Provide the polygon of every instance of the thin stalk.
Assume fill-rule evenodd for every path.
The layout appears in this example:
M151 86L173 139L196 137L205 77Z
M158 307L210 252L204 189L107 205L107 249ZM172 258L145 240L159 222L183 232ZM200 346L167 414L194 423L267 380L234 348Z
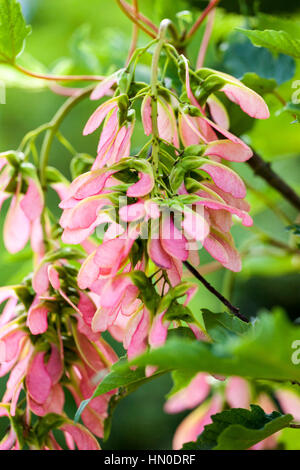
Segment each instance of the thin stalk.
M12 65L19 71L26 75L34 78L46 80L51 81L101 81L106 78L105 76L95 75L56 75L58 76L45 74L38 73L28 70L21 66L17 64Z
M142 21L145 25L149 26L154 32L154 33L158 34L159 29L158 28L150 19L143 14L144 13L139 12L138 15L138 19ZM133 13L133 7L124 0L122 0L124 7L126 7L129 12Z
M194 35L201 25L205 19L212 9L214 9L220 1L221 0L212 0L210 3L203 12L198 19L191 28L189 32L187 34L185 39L188 40L190 40L193 35Z
M89 95L94 88L94 86L90 86L83 89L77 96L69 98L58 111L55 115L51 121L49 126L50 128L47 132L44 139L42 146L40 160L40 179L42 187L45 191L45 173L48 162L50 150L54 139L60 125L66 116L73 108L76 105L87 96Z
M133 28L132 38L130 47L128 55L126 62L126 66L128 64L136 48L137 44L138 37L139 27L137 23L134 23ZM138 18L138 14L139 10L138 4L138 0L133 0L134 14L135 18L139 19Z
M33 140L30 144L30 150L33 156L34 161L36 165L37 166L38 166L39 158L37 149L35 144Z
M155 39L156 35L152 30L150 30L141 23L140 22L134 15L132 10L128 8L128 3L126 6L126 2L124 2L121 0L116 0L117 3L120 8L130 20L137 24L138 27L151 37Z
M83 99L90 94L90 92L94 89L93 85L82 90L76 97L72 97L67 100L58 111L53 118L50 123L50 127L46 133L42 146L40 157L39 174L40 182L42 188L45 194L47 189L46 180L46 170L49 158L50 151L53 141L61 123L67 115L73 108L77 104ZM45 205L43 211L41 215L41 223L43 235L43 240L47 251L50 245L50 241L47 232L47 218L46 209Z
M278 100L283 106L286 106L287 103L285 99L275 90L273 90L272 93Z
M76 150L74 148L70 142L63 136L61 132L57 131L56 136L56 137L58 140L73 156L77 154Z
M47 130L51 127L51 124L50 123L46 123L33 130L32 130L25 135L20 144L18 150L21 151L24 149L25 145L30 141L34 140L38 135Z

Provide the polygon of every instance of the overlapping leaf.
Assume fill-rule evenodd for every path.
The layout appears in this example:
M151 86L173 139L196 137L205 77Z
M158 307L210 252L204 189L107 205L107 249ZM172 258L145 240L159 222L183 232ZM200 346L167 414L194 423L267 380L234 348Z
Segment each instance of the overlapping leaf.
M258 378L272 380L293 381L300 382L300 367L292 363L292 345L294 341L300 338L300 327L291 324L281 312L277 311L274 315L263 314L251 329L243 335L225 335L224 342L211 344L198 341L193 341L181 339L174 339L169 341L162 347L151 351L133 360L130 364L139 366L154 365L162 369L201 371L229 376L234 375L251 378ZM124 371L128 366L124 364L120 366Z
M266 414L263 409L256 405L251 405L251 411L245 409L237 408L226 410L212 416L212 423L204 427L204 430L198 438L196 442L191 442L184 444L183 449L188 450L246 450L275 433L288 426L293 419L291 415L284 415L275 411L270 414Z

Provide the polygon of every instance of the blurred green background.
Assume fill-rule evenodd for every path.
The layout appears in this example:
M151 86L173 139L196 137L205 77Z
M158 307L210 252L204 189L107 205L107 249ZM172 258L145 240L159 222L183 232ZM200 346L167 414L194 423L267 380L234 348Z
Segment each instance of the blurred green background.
M19 60L31 70L58 73L94 73L107 75L124 64L129 46L132 26L112 0L90 0L83 2L76 0L22 0L24 14L34 30L28 39L24 55ZM275 78L279 84L276 90L286 101L291 101L293 81L300 79L300 64L286 56L275 57L266 50L256 48L233 28L238 26L280 29L288 31L300 39L300 22L299 1L267 1L255 2L224 0L218 13L205 65L218 68L241 78L247 70L268 78ZM233 231L240 249L244 254L243 271L237 276L221 270L207 276L208 280L225 293L249 316L255 316L262 308L283 307L294 320L299 316L300 294L300 256L274 247L267 247L261 240L261 235L237 225ZM163 377L143 387L120 403L114 415L111 438L102 448L115 449L161 449L171 448L172 435L185 413L171 417L163 413L164 396L171 387L171 377ZM281 104L273 93L265 96L270 108L271 119L254 123L237 110L236 105L231 105L232 130L242 135L294 188L300 192L300 126L289 113L283 113ZM50 119L65 99L51 92L43 82L25 77L4 66L0 66L0 80L7 82L6 105L0 105L0 151L17 148L24 134ZM297 216L296 211L261 180L254 175L247 165L232 165L244 177L251 189L248 196L256 226L268 236L286 244L292 235L286 229L287 222L278 218L268 206L276 206L276 211L282 212L293 221ZM69 139L76 150L95 156L98 135L82 137L83 126L97 104L86 100L75 109L62 125L62 133ZM208 2L192 0L140 0L140 7L157 24L165 15L176 20L176 11L191 9L194 19ZM0 285L19 282L31 268L31 254L29 248L14 256L6 254L1 238L0 243ZM58 141L52 148L50 163L70 178L69 164L72 156ZM200 285L198 295L193 301L193 309L208 308L217 311L223 307ZM196 57L203 32L202 28L196 35L188 51L193 62ZM139 123L134 136L133 149L138 148L145 138ZM149 71L146 62L138 67L139 77L148 77ZM49 193L49 203L58 216L56 195ZM201 266L210 261L209 255L200 250ZM141 33L138 43L143 44L149 40ZM7 208L5 203L0 216L1 225ZM70 403L70 410L74 412L74 404Z

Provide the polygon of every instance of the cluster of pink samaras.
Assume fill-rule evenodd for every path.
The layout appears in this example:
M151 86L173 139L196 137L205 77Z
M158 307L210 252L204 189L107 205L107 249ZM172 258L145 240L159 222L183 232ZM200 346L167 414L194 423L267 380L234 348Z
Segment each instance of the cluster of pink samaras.
M53 261L46 256L41 221L44 205L43 194L37 179L17 174L15 186L11 189L12 170L7 159L1 159L1 203L12 194L11 205L5 221L4 236L6 248L12 253L21 250L30 238L33 250L37 253L38 265L28 288L30 294L26 304L19 301L14 289L1 290L1 302L7 302L0 318L0 376L10 374L0 408L0 413L13 419L17 416L20 395L27 399L23 427L31 425L31 412L40 417L54 413L62 418L56 425L64 434L68 448L95 449L100 448L94 436L103 437L103 426L111 393L92 399L82 414L83 426L73 423L64 413L64 387L71 392L77 405L93 394L96 384L118 358L101 336L106 330L125 347L130 360L150 347L155 348L165 343L170 325L176 328L181 323L164 318L166 311L152 312L143 302L140 288L132 281L131 272L141 271L146 274L161 297L182 281L184 261L190 261L194 265L199 265L198 252L191 248L191 241L200 242L209 254L223 266L234 271L241 270L241 260L230 233L233 216L237 216L245 226L250 226L249 206L245 200L246 189L241 177L221 161L243 162L252 157L251 148L228 131L229 123L225 108L217 98L211 95L204 106L200 106L190 88L188 64L185 60L186 74L185 92L191 105L199 110L199 115L188 115L173 92L170 103L163 94L157 98L159 141L174 148L202 145L203 150L196 169L201 171L196 191L191 193L184 177L176 194L171 195L157 180L158 172L151 163L151 158L130 157L131 140L135 123L134 114L129 106L126 119L119 123L119 97L115 96L99 106L86 124L84 134L90 134L103 125L95 161L90 171L77 177L69 187L59 184L53 185L62 200L60 206L63 210L60 222L63 229L62 242L69 244L81 244L89 255L81 264L76 283L74 279L74 269L64 258ZM226 83L220 90L252 117L265 119L270 114L262 98L232 77L226 77ZM210 414L221 409L221 398L216 394L203 419L197 411L180 426L175 438L175 448L198 435ZM197 405L208 393L208 386L194 387L195 381L167 404L167 412ZM141 107L142 122L146 136L152 134L151 97L146 94ZM117 80L115 75L98 85L91 96L94 100L109 94ZM17 430L13 426L0 444L0 449L18 449L20 445ZM40 445L45 449L59 449L59 445L51 430ZM106 227L102 242L98 247L90 237L101 223ZM161 208L171 207L174 198L175 211L182 212L180 225ZM188 210L178 208L178 200L192 195L196 197ZM189 323L190 327L198 340L206 337L197 324ZM186 305L196 291L193 285L184 292ZM125 205L119 205L119 198L128 198ZM124 182L124 171L130 174L130 179ZM145 243L143 235L146 228L149 235ZM203 382L205 376L201 375L194 380ZM154 373L151 367L146 370L148 375ZM180 150L175 151L180 163Z
M158 183L157 174L150 163L152 158L130 157L130 146L134 125L134 118L120 124L118 106L120 96L114 96L99 106L89 119L84 129L84 135L90 134L103 125L95 161L90 171L77 177L70 185L68 195L60 204L63 212L60 222L64 230L61 238L65 243L78 244L88 239L100 224L107 224L102 243L87 257L79 272L77 285L82 289L88 289L100 297L100 306L89 324L94 332L109 331L118 341L122 341L130 359L144 351L148 346L155 347L165 342L170 324L164 317L165 311L156 316L143 305L138 287L132 283L129 272L141 270L149 276L158 270L166 274L167 283L162 280L158 281L160 274L153 275L160 296L182 281L183 262L188 261L195 265L199 264L198 251L190 249L191 241L198 242L223 266L234 271L241 270L241 260L230 233L233 215L241 219L244 226L252 225L248 204L244 199L246 192L245 184L235 171L224 164L221 160L243 162L252 157L252 151L245 143L228 131L229 122L225 108L217 98L210 96L205 110L199 105L191 90L189 78L189 66L185 59L186 75L185 90L191 105L199 111L202 116L192 116L185 113L179 100L172 93L172 102L159 95L157 103L159 139L165 144L179 148L181 143L184 148L200 144L204 146L197 170L201 170L203 176L199 178L195 201L188 209L176 207L175 211L182 211L180 225L176 224L176 217L169 216L164 209L179 197L191 196L183 180L174 198ZM228 83L220 90L251 116L258 118L267 118L269 114L267 106L261 97L232 77L227 78ZM145 134L152 135L151 96L145 95L141 107L141 116ZM97 86L92 95L93 99L103 98L117 81L114 76ZM125 184L120 173L127 168L134 178ZM127 205L117 205L119 196L127 198ZM191 325L197 338L203 337L197 326ZM145 230L148 235L146 243L139 243ZM138 251L142 244L138 259L131 254ZM213 120L208 119L205 114L208 109ZM187 293L187 302L195 290Z
M27 290L27 302L26 306L18 300L15 289L3 288L0 293L0 300L2 304L6 303L0 318L0 377L9 373L6 389L0 405L0 416L6 416L12 420L21 419L22 432L32 425L32 413L40 417L52 414L61 417L52 428L60 429L63 433L67 447L71 449L94 450L99 449L99 445L94 436L103 437L104 421L107 416L107 408L111 393L92 399L82 414L83 426L70 420L64 412L65 398L64 389L69 389L78 407L83 400L91 397L96 386L95 376L99 382L101 374L106 374L111 366L118 358L113 350L99 335L92 332L88 325L96 310L97 295L91 296L82 291L71 289L68 285L68 277L74 274L74 268L67 264L66 260L58 260L53 263L42 261L36 270L32 279L32 287ZM35 441L35 435L25 443L31 448L60 450L60 446L51 430L43 436L40 442ZM0 444L0 450L19 449L23 444L16 429L13 425ZM18 404L26 399L25 409Z

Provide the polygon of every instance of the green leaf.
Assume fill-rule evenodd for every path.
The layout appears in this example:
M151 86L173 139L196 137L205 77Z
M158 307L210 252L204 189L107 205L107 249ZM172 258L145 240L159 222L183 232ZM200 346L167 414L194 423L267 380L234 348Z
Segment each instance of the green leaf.
M31 27L26 25L19 2L15 0L0 0L0 62L13 63L18 55L22 52L24 46L24 42L26 38L31 31Z
M37 170L35 166L32 163L28 162L22 162L20 166L20 171L24 176L29 177L35 180L37 179Z
M178 283L175 287L172 287L168 290L167 294L162 297L159 304L158 309L158 313L160 313L167 309L169 307L173 300L175 300L187 294L188 290L195 288L193 287L197 287L194 283L186 281L185 281Z
M98 386L93 396L95 397L103 394L116 388L132 386L144 381L146 379L145 374L144 368L136 368L135 370L127 369L123 371L118 369L118 365L125 361L122 358L117 364L113 366L111 371L103 380Z
M132 281L136 287L138 287L140 292L139 295L141 299L145 305L150 311L150 312L155 313L157 309L160 297L152 284L151 279L146 276L142 271L135 271L129 274Z
M278 54L276 57L272 52L265 48L255 47L249 39L239 32L235 32L230 37L228 47L225 52L223 57L224 71L240 79L242 77L249 73L255 73L259 77L266 79L275 80L279 85L289 80L294 77L296 68L295 59L284 54Z
M282 53L293 57L300 60L300 39L295 39L286 32L285 31L267 30L262 31L260 30L248 30L236 28L241 32L247 36L252 42L256 46L260 47L264 47L276 53Z
M171 376L173 381L173 386L166 396L167 400L169 398L178 392L182 389L188 386L191 381L195 376L197 372L186 370L177 370L172 372Z
M123 370L133 365L141 366L154 365L162 369L185 370L200 372L200 371L229 376L236 375L241 377L300 382L300 367L292 363L292 343L300 338L300 327L290 323L280 310L271 315L265 313L257 320L251 329L242 335L230 335L221 343L215 343L211 344L203 342L176 338L168 340L163 347L152 350L133 360L129 364L120 366Z
M31 290L26 286L24 285L14 286L14 290L18 298L23 304L26 309L29 309L33 301L33 296Z
M180 327L174 328L169 330L168 334L168 338L171 340L173 339L177 340L178 339L188 341L193 341L195 340L195 336L190 327L186 327L182 326Z
M246 73L241 80L243 84L252 89L256 92L261 95L263 95L267 93L271 93L277 86L277 83L275 79L269 79L258 76L256 73Z
M186 450L246 450L275 433L288 426L293 418L290 414L284 415L276 411L266 415L262 408L256 405L251 405L251 411L244 409L238 408L226 410L211 417L212 423L204 427L204 431L198 438L196 442L191 442L184 444L183 449Z
M181 304L175 300L173 300L167 310L164 316L164 319L168 321L183 321L189 323L194 321L194 318L191 310L187 307Z
M69 259L73 259L77 260L83 258L84 254L81 250L77 248L64 247L59 249L52 251L47 254L43 260L44 263L49 262L53 262L57 260L62 258Z
M90 171L91 167L92 166L94 162L94 158L87 154L77 154L72 158L70 166L71 176L72 174L72 179L74 179L78 176L86 172Z
M170 181L171 189L175 192L177 192L178 189L181 185L184 179L185 171L180 165L175 165L171 171L169 181Z
M21 163L24 159L24 155L23 152L15 151L9 150L11 151L1 152L0 154L0 158L5 158L9 163L9 164L17 169L19 169L19 167Z
M68 181L60 171L56 168L51 166L47 166L46 169L46 180L49 185L62 182L63 183L67 184L69 183Z
M52 430L60 427L67 421L66 418L60 415L54 413L50 413L40 419L35 425L37 438L39 443L42 445L45 441L50 431Z
M132 392L138 387L160 375L167 372L167 370L161 371L148 377L145 376L145 371L143 367L141 368L130 369L129 367L121 368L122 364L127 364L126 359L122 358L112 366L111 371L101 382L96 389L93 395L88 399L83 401L77 411L75 417L75 421L78 421L85 407L87 406L91 399L104 394L115 389L120 389L119 394L123 397Z
M202 317L204 322L205 328L210 337L215 341L221 341L233 335L242 335L251 330L252 329L252 325L241 320L234 315L226 312L218 313L217 314L212 312L207 309L201 309Z

